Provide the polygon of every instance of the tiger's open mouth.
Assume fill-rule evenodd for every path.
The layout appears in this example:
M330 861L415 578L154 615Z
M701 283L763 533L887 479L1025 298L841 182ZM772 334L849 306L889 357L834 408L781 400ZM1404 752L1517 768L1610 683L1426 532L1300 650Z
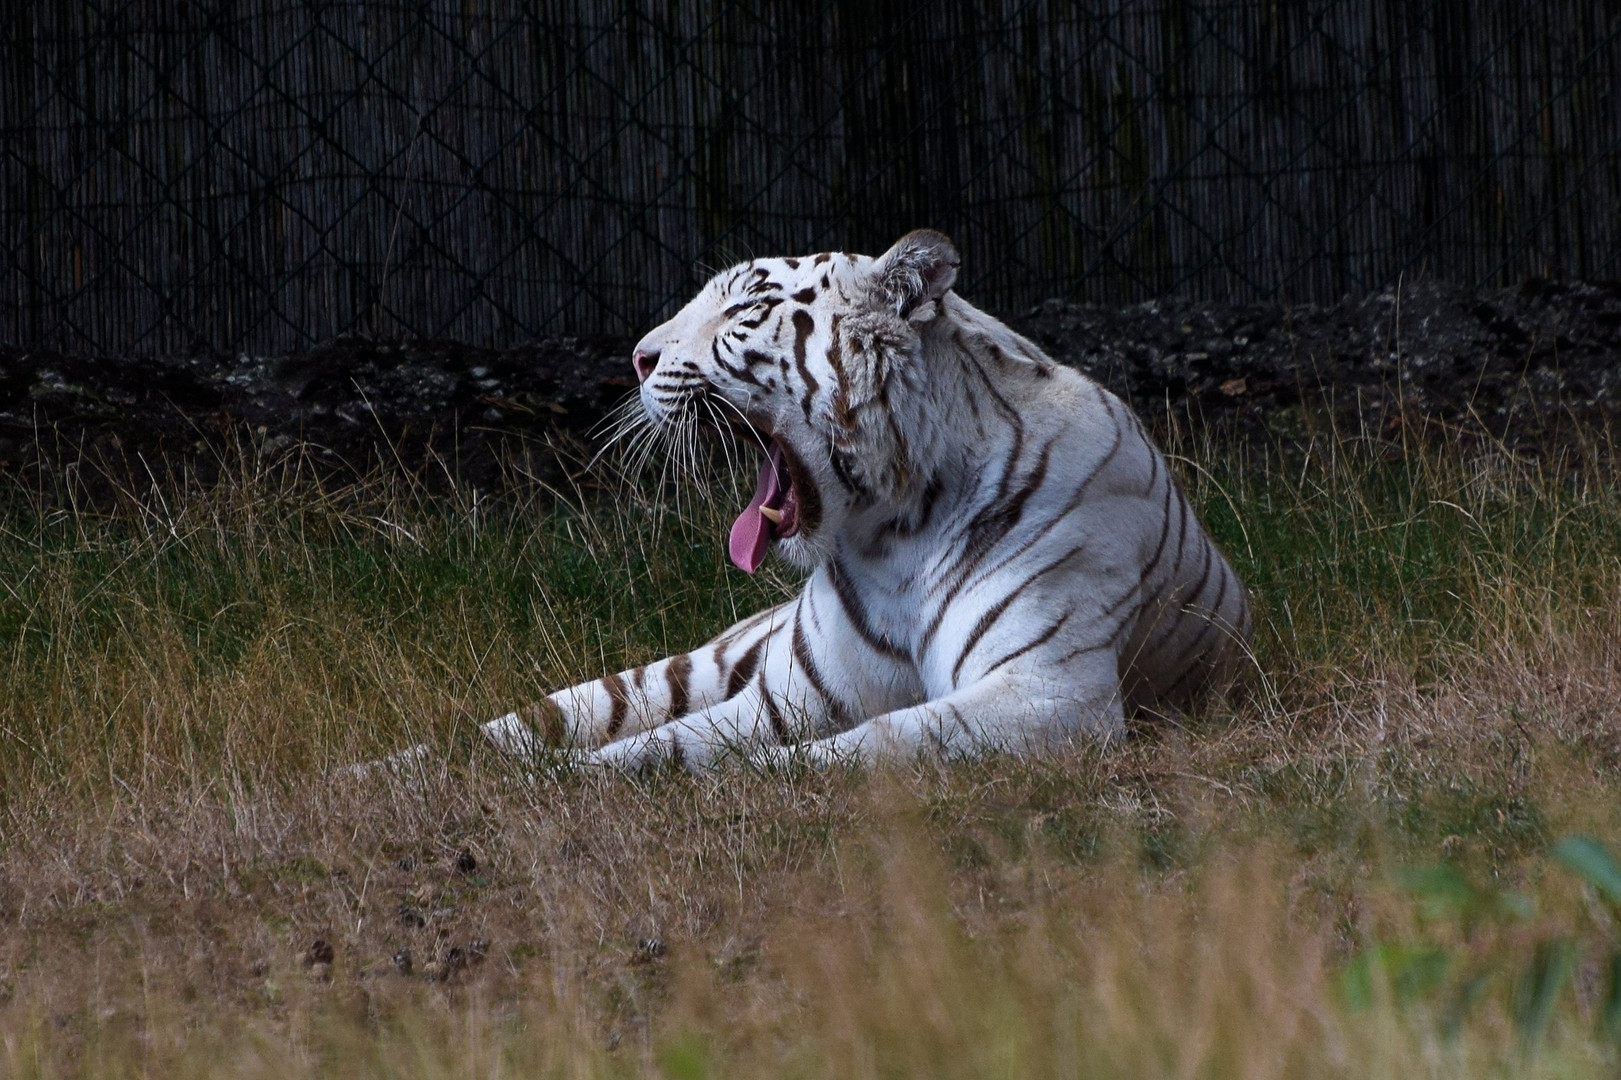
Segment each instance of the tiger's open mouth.
M798 534L801 522L801 501L789 457L779 439L771 437L766 459L762 465L755 493L748 505L735 521L729 533L728 552L733 563L748 573L754 573L761 564L772 541L786 539Z

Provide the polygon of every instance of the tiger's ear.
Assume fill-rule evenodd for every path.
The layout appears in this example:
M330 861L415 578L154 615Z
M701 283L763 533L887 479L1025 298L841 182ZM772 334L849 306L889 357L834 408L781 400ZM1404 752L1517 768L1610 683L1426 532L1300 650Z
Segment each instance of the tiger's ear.
M935 314L935 302L947 292L955 281L960 258L952 242L937 230L915 230L901 238L892 248L877 260L874 269L876 287L882 302L902 318L912 322L925 322Z

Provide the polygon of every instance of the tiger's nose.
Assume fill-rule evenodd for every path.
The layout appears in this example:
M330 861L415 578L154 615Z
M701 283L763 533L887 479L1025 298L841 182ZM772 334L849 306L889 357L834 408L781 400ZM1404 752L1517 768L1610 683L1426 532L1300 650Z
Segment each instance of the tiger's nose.
M637 349L633 354L633 365L640 382L645 382L652 374L656 366L659 354L657 350L650 351L641 349Z

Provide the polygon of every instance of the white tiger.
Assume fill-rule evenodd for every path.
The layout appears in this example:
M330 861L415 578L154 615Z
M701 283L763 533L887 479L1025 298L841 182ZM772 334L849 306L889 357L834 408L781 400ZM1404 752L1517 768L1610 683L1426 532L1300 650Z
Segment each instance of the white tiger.
M1210 683L1225 680L1243 653L1250 617L1245 587L1202 528L1136 416L1116 397L951 292L960 260L949 239L917 230L877 259L845 253L749 261L718 275L674 318L648 333L632 354L645 416L657 426L725 415L748 440L768 449L754 496L729 531L731 561L753 573L771 548L812 572L799 597L746 619L695 651L571 687L482 727L497 747L526 754L543 745L585 748L593 761L634 768L664 759L701 769L736 751L760 759L802 754L814 762L891 760L925 752L1032 751L1079 732L1106 739L1121 731L1127 709L1181 708Z

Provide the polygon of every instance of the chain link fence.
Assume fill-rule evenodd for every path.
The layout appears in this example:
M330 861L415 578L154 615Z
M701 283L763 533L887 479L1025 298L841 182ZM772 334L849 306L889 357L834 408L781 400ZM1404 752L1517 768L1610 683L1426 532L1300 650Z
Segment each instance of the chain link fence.
M837 248L876 252L913 226L947 230L964 252L963 294L1004 312L1057 296L1120 304L1178 292L1228 300L1329 300L1424 275L1485 287L1537 276L1597 278L1621 274L1621 14L1591 0L1250 0L1082 5L1034 0L780 2L533 0L529 3L119 0L18 0L0 13L0 343L132 356L209 349L279 354L348 331L445 337L498 346L549 333L634 332L670 310L714 268L744 257Z

